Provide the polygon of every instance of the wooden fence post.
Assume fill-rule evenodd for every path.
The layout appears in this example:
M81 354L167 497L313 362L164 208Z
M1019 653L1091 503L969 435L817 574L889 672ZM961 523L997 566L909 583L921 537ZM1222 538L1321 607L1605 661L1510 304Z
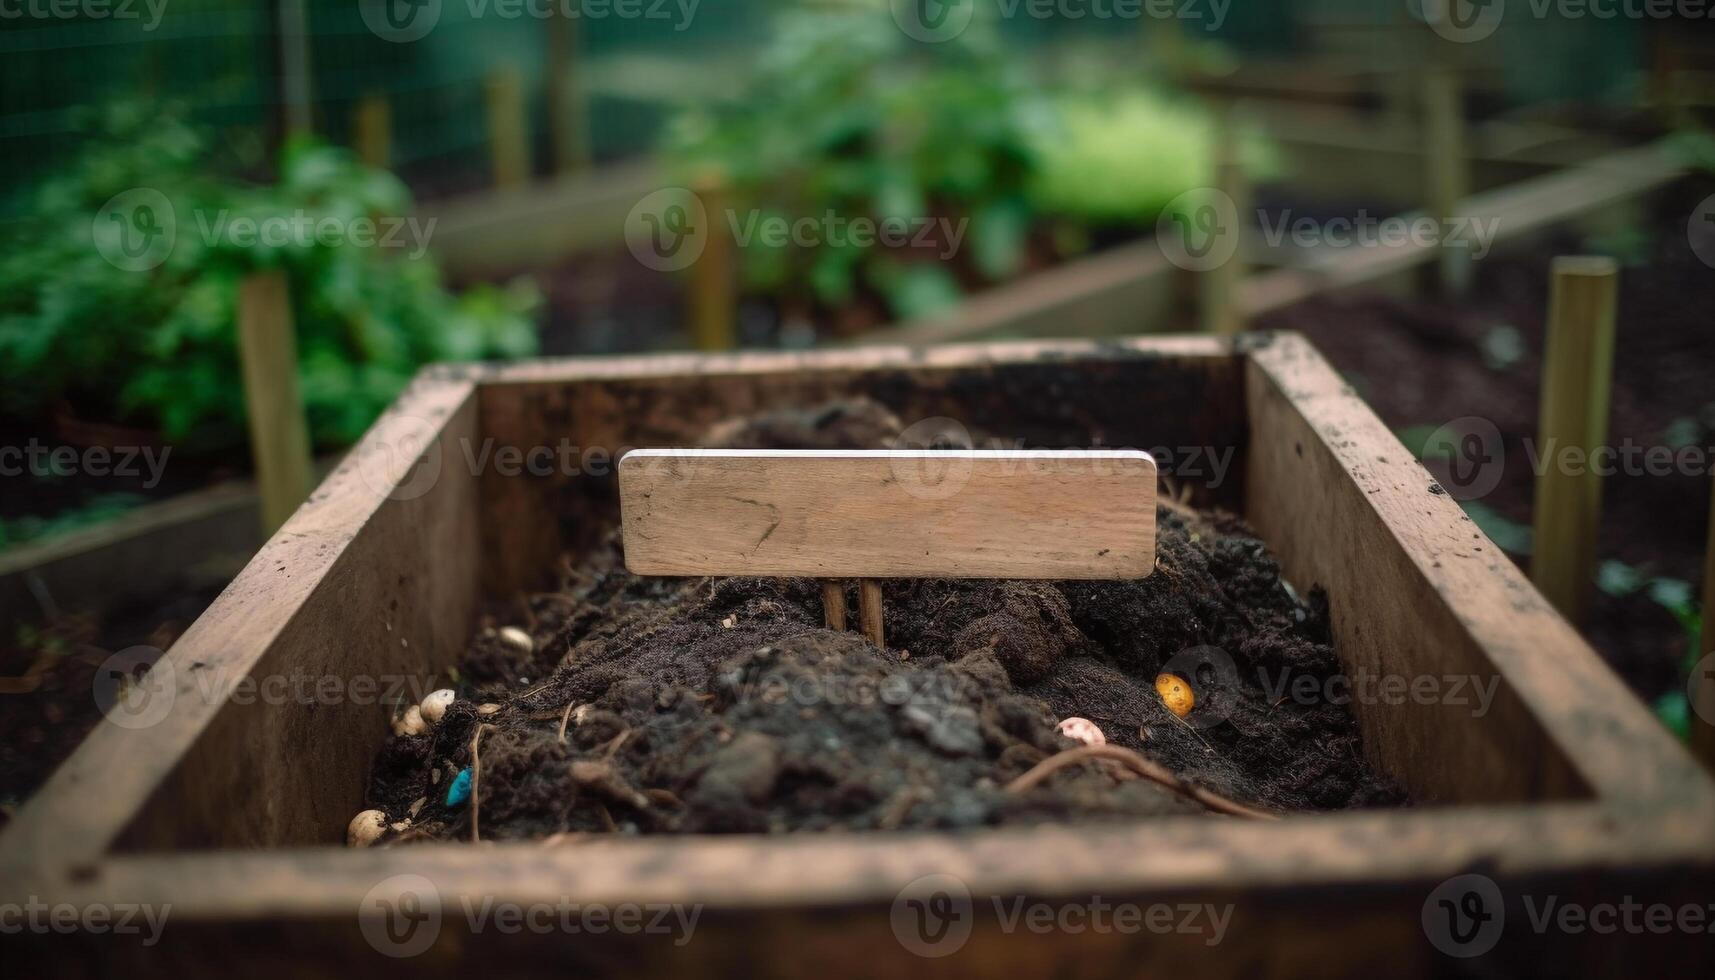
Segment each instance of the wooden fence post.
M1249 189L1242 163L1242 141L1237 108L1230 98L1216 97L1211 148L1212 174L1215 189L1232 201L1237 225L1232 231L1237 246L1229 259L1199 275L1199 296L1202 329L1209 334L1228 335L1242 332L1247 326L1240 295L1246 272L1244 243L1248 233L1246 222L1250 209Z
M1601 257L1561 257L1554 260L1537 438L1543 467L1536 481L1532 578L1545 597L1574 624L1585 621L1594 578L1596 541L1601 508L1602 478L1591 466L1590 453L1607 442L1619 270L1614 260Z
M516 67L506 66L492 72L486 83L488 123L494 184L499 189L515 189L527 184L530 171L530 156L527 117L521 77Z
M733 242L727 232L726 214L727 196L723 181L717 176L706 176L696 182L693 189L703 206L707 230L703 252L690 267L690 328L694 346L700 350L729 350L736 347L736 262Z
M589 168L591 157L589 138L588 108L579 73L579 40L581 32L577 20L567 17L561 12L549 19L549 50L546 68L546 102L555 173L562 175L578 172Z
M1469 165L1466 152L1462 83L1456 71L1444 66L1432 66L1425 71L1423 82L1423 141L1428 215L1441 223L1441 232L1444 237L1455 230L1453 224L1469 191ZM1442 240L1437 265L1438 286L1446 295L1459 296L1468 290L1472 276L1470 242L1462 240L1452 244Z
M360 99L354 108L352 142L359 159L367 166L380 169L390 167L392 129L390 105L385 94L371 93Z
M278 0L275 27L277 44L275 55L278 61L278 93L284 136L313 133L313 110L309 46L310 32L307 23L306 0Z
M284 272L274 271L253 274L240 283L238 310L239 346L252 453L261 499L264 533L272 535L310 494L314 481L308 425L299 389L297 356L288 280Z

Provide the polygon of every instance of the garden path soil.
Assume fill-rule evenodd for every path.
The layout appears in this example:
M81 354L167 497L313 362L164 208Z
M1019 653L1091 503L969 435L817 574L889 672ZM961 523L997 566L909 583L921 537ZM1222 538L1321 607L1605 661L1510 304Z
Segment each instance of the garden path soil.
M1386 423L1411 445L1422 433L1469 415L1489 420L1499 431L1505 456L1497 486L1474 501L1517 530L1493 537L1522 568L1529 568L1528 529L1533 508L1535 442L1550 263L1554 256L1604 250L1623 256L1609 444L1619 447L1701 446L1715 460L1715 339L1707 317L1715 305L1715 270L1698 258L1688 239L1688 219L1715 184L1707 178L1685 181L1653 201L1640 237L1590 241L1564 232L1525 251L1493 256L1479 266L1473 291L1464 302L1406 301L1365 293L1316 298L1267 317L1258 327L1296 330L1307 335ZM1623 562L1648 577L1671 578L1695 585L1700 580L1712 482L1706 466L1703 472L1619 474L1606 479L1598 558ZM1684 691L1690 634L1667 608L1641 589L1624 595L1598 591L1585 634L1639 695L1651 701ZM1690 222L1706 253L1715 257L1715 226Z
M1401 805L1403 793L1365 764L1355 719L1344 705L1291 700L1278 685L1303 676L1323 682L1338 670L1321 595L1300 602L1261 543L1236 519L1167 501L1161 508L1158 570L1136 582L889 581L884 585L888 648L824 629L818 584L809 579L643 579L625 572L617 534L565 573L561 590L526 597L530 653L506 641L495 618L473 639L457 676L459 698L429 735L391 736L372 770L367 804L414 824L388 841L471 838L471 805L447 805L447 788L478 752L481 838L542 838L557 833L765 832L949 828L1206 812L1152 783L1129 778L1108 763L1083 762L1018 795L1006 783L1075 743L1055 732L1058 719L1079 715L1098 723L1110 743L1134 749L1199 785L1241 803L1283 810ZM899 430L896 417L870 401L742 420L713 431L703 444L816 448L884 446ZM1225 651L1235 669L1191 671L1199 705L1187 721L1170 715L1153 688L1154 677L1177 653L1206 645Z

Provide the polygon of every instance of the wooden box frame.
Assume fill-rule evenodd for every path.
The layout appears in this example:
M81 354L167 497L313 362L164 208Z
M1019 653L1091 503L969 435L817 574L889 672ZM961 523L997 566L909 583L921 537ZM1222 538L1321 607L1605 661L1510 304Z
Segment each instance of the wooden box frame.
M88 934L4 936L19 964L57 975L125 969L165 975L223 970L242 957L248 972L317 973L387 962L362 939L358 911L368 890L395 873L427 875L443 894L535 901L699 903L704 912L693 941L682 947L638 937L537 935L446 929L411 969L438 976L500 967L545 975L598 967L711 973L1059 971L1236 975L1256 972L1430 974L1456 964L1428 942L1419 918L1429 892L1448 877L1477 870L1500 883L1512 922L1526 922L1520 896L1554 894L1564 901L1708 902L1715 873L1715 791L1698 767L1304 340L1292 334L900 349L552 361L428 370L170 652L179 696L167 719L146 730L103 724L0 835L0 902L171 904L170 925L153 948ZM245 704L204 693L245 677L403 673L428 677L460 656L484 600L529 586L588 526L568 516L602 505L608 481L583 477L519 477L468 464L483 445L607 447L673 443L730 412L870 392L908 418L942 414L976 420L1006 404L1023 432L1082 420L1106 431L1105 445L1236 446L1235 476L1196 492L1242 511L1279 557L1291 582L1328 589L1337 646L1348 671L1498 676L1498 694L1486 715L1452 704L1359 705L1367 752L1424 802L1418 809L1295 816L1273 825L1214 818L965 833L603 840L556 848L520 843L349 850L337 847L386 724L374 705ZM1004 932L983 914L966 946L944 960L917 959L894 940L888 910L902 886L930 872L957 875L976 896L1232 903L1234 920L1218 948L1195 936ZM1541 934L1512 927L1483 962L1504 972L1635 970L1709 951L1711 936ZM1090 418L1098 399L1126 407L1121 417Z

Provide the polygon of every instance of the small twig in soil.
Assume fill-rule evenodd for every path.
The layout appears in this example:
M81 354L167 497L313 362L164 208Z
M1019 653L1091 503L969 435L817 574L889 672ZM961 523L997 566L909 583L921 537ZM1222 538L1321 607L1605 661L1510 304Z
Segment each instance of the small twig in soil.
M472 842L480 842L479 821L481 768L480 763L480 744L483 734L494 726L484 724L479 724L472 738L472 782L470 806Z
M1046 780L1055 771L1088 760L1103 759L1122 763L1140 776L1150 780L1213 811L1246 818L1272 820L1280 819L1278 814L1237 803L1203 788L1187 783L1169 770L1128 749L1113 745L1079 747L1061 752L1042 761L1007 785L1004 791L1015 795L1025 792Z
M668 805L677 808L683 808L685 805L682 800L669 790L661 788L644 789L644 794L651 802Z
M611 761L618 751L632 734L633 729L627 728L612 739L601 749L603 760Z
M1169 716L1177 723L1185 727L1198 741L1202 743L1206 751L1211 754L1215 754L1213 747L1202 737L1200 733L1182 718L1175 714L1169 711Z
M566 743L566 733L571 715L576 705L576 701L569 701L562 716L561 715L557 736L558 742L562 744Z

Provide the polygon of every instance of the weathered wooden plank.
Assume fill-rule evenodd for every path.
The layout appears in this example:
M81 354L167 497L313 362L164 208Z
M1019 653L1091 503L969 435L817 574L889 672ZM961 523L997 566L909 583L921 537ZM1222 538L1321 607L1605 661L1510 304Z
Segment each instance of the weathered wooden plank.
M362 798L364 772L387 729L387 698L421 685L465 647L479 598L477 480L459 464L460 444L476 435L476 401L471 383L424 379L407 392L149 673L160 677L169 708L158 718L102 722L15 817L0 838L0 880L12 864L85 862L114 847L250 846L335 839ZM247 682L258 685L252 696L239 696Z
M1154 568L1156 464L1146 452L1132 450L901 450L845 451L639 449L627 455L618 466L627 567L636 574L1067 579L1145 578Z

